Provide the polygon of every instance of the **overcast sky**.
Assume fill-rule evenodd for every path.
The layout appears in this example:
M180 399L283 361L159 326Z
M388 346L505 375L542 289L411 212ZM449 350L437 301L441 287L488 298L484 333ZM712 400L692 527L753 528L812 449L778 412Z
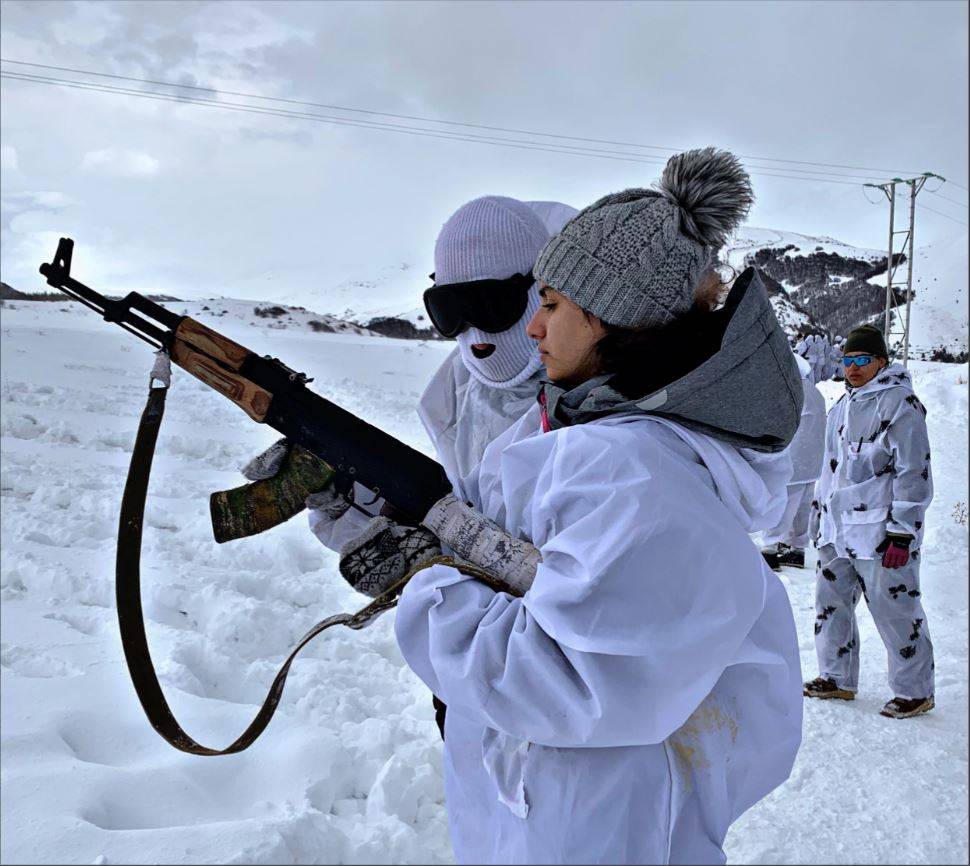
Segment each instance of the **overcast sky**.
M753 172L797 174L794 169L869 175L869 171L765 162L758 157L913 172L934 171L953 181L918 198L917 244L967 234L967 2L931 2L417 3L255 2L3 2L0 43L2 58L439 120L678 149L714 144L743 155ZM434 130L607 150L649 162L514 148L72 89L4 78L2 82L2 278L18 289L39 290L38 263L49 260L59 235L76 239L77 276L105 291L156 290L182 295L221 294L271 299L278 287L318 290L349 275L366 276L392 263L409 262L422 289L440 224L464 201L487 193L584 205L610 191L653 183L671 151L533 136L187 91L206 98ZM757 201L748 223L882 248L886 240L888 206L867 201L859 184L752 175ZM3 72L95 81L99 79L3 62ZM135 83L101 78L102 82L138 89Z

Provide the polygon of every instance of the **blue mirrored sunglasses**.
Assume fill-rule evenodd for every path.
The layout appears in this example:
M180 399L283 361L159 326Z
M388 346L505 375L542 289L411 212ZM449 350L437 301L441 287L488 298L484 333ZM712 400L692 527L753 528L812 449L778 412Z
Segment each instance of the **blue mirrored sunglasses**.
M872 362L874 356L864 355L857 355L859 356L843 357L842 362L844 367L848 368L854 364L860 367L865 366Z

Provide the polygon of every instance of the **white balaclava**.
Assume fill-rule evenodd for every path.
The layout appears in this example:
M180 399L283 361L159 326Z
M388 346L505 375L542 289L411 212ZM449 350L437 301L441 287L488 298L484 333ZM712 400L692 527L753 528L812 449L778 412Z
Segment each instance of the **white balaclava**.
M538 254L550 236L541 219L524 202L502 196L485 196L468 202L456 211L442 227L435 245L435 282L437 286L483 280L499 280L530 272ZM536 342L526 335L525 328L541 303L534 283L529 290L527 307L522 317L508 329L499 333L489 333L470 326L457 336L461 359L471 375L487 386L498 388L513 388L533 375L541 366ZM494 344L495 351L486 358L476 357L471 348L473 344Z
M568 222L579 213L577 209L563 203L554 201L529 201L525 202L542 221L551 236L559 233Z

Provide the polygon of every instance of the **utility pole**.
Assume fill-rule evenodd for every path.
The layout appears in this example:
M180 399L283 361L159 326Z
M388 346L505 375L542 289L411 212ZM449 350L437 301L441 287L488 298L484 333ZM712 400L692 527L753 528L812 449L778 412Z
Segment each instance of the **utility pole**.
M886 282L886 298L884 332L887 348L895 356L893 337L897 337L896 348L902 341L902 363L905 368L908 364L913 272L915 208L916 197L929 178L933 177L945 182L944 178L931 172L925 172L919 176L907 179L899 178L880 184L867 183L863 186L879 189L885 194L889 202L889 225ZM897 185L907 184L910 192L908 229L896 230L897 208ZM897 235L904 235L900 247L905 259L905 276L896 280L897 263L893 264L895 241ZM904 315L900 316L896 290L902 290L905 301ZM894 310L899 321L898 327L894 329L893 314Z

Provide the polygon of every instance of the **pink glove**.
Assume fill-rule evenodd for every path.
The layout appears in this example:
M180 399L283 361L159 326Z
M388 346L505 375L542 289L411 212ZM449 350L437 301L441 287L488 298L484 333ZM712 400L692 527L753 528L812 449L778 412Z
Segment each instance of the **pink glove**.
M909 560L910 552L908 548L890 541L883 554L882 561L883 567L889 569L895 569L906 565Z

